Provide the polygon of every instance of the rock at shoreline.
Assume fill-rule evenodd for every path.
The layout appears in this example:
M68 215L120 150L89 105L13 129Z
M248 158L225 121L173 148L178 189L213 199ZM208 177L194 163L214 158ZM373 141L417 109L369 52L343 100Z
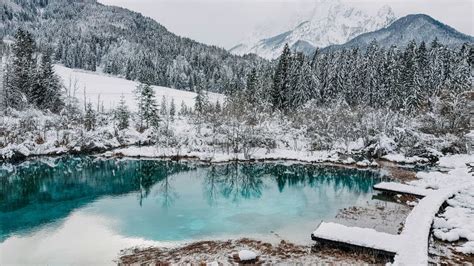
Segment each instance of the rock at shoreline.
M240 252L239 250L238 256L241 262L242 261L248 261L255 260L257 258L257 254L255 252L247 250L241 250Z

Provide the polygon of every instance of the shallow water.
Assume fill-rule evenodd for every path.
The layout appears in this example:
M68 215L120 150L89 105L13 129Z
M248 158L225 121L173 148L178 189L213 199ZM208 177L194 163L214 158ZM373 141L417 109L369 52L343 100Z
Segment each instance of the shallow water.
M0 264L17 263L36 263L61 264L74 262L79 264L110 263L120 249L140 244L170 245L187 241L245 236L260 238L281 238L296 242L310 242L310 234L321 220L332 219L340 208L363 204L372 197L372 186L381 180L377 172L309 165L286 165L274 163L245 163L241 164L207 165L150 160L126 160L64 157L56 159L30 161L9 169L0 170L1 189L0 194Z

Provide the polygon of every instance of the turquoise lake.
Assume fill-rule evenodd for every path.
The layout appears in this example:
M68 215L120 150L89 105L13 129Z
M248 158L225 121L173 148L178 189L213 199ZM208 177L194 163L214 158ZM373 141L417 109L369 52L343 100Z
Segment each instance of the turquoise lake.
M114 159L100 159L92 157L63 157L30 161L15 166L3 166L0 171L1 188L0 199L0 263L28 263L30 259L13 255L12 251L26 248L35 251L37 263L60 264L87 256L104 256L103 260L80 260L85 263L108 262L120 249L141 244L160 244L167 245L204 239L222 239L247 236L259 238L276 237L293 241L310 241L310 234L322 220L334 218L339 209L367 202L373 196L372 186L381 180L378 172L316 165L269 163L236 163L214 165L154 160ZM62 256L52 259L47 256L61 252Z

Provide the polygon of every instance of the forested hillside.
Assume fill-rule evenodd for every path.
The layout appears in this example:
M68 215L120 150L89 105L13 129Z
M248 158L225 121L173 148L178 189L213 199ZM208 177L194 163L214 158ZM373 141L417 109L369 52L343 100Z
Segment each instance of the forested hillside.
M40 50L45 50L49 47L54 48L53 58L68 67L95 71L101 69L106 73L123 76L129 79L152 84L194 91L199 87L213 92L226 92L230 90L243 88L245 78L251 68L266 63L255 56L240 57L232 55L222 48L204 45L189 39L177 36L155 21L140 14L119 7L105 6L93 0L4 0L0 6L0 16L2 20L0 35L3 39L12 40L18 28L24 28L32 33Z

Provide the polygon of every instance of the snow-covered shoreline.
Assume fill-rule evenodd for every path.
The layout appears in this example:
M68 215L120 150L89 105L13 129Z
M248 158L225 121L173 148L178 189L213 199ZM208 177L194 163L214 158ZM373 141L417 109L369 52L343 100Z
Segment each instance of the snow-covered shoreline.
M374 158L368 159L357 154L344 154L337 151L298 151L286 149L276 149L270 152L263 149L259 149L248 158L242 153L203 152L197 151L184 151L183 149L159 147L152 145L139 146L135 144L108 146L90 146L90 149L67 149L66 147L52 148L43 150L39 149L29 150L23 145L13 145L0 149L0 163L20 163L24 161L47 157L70 156L95 156L109 158L132 158L155 159L190 160L214 164L236 162L263 162L278 161L290 163L327 164L356 167L361 169L368 168L380 168L378 161L393 163L401 167L403 166L410 167L418 165L429 165L428 159L416 156L414 157L406 157L400 154L391 154L378 159ZM396 156L397 160L391 160L391 158Z

